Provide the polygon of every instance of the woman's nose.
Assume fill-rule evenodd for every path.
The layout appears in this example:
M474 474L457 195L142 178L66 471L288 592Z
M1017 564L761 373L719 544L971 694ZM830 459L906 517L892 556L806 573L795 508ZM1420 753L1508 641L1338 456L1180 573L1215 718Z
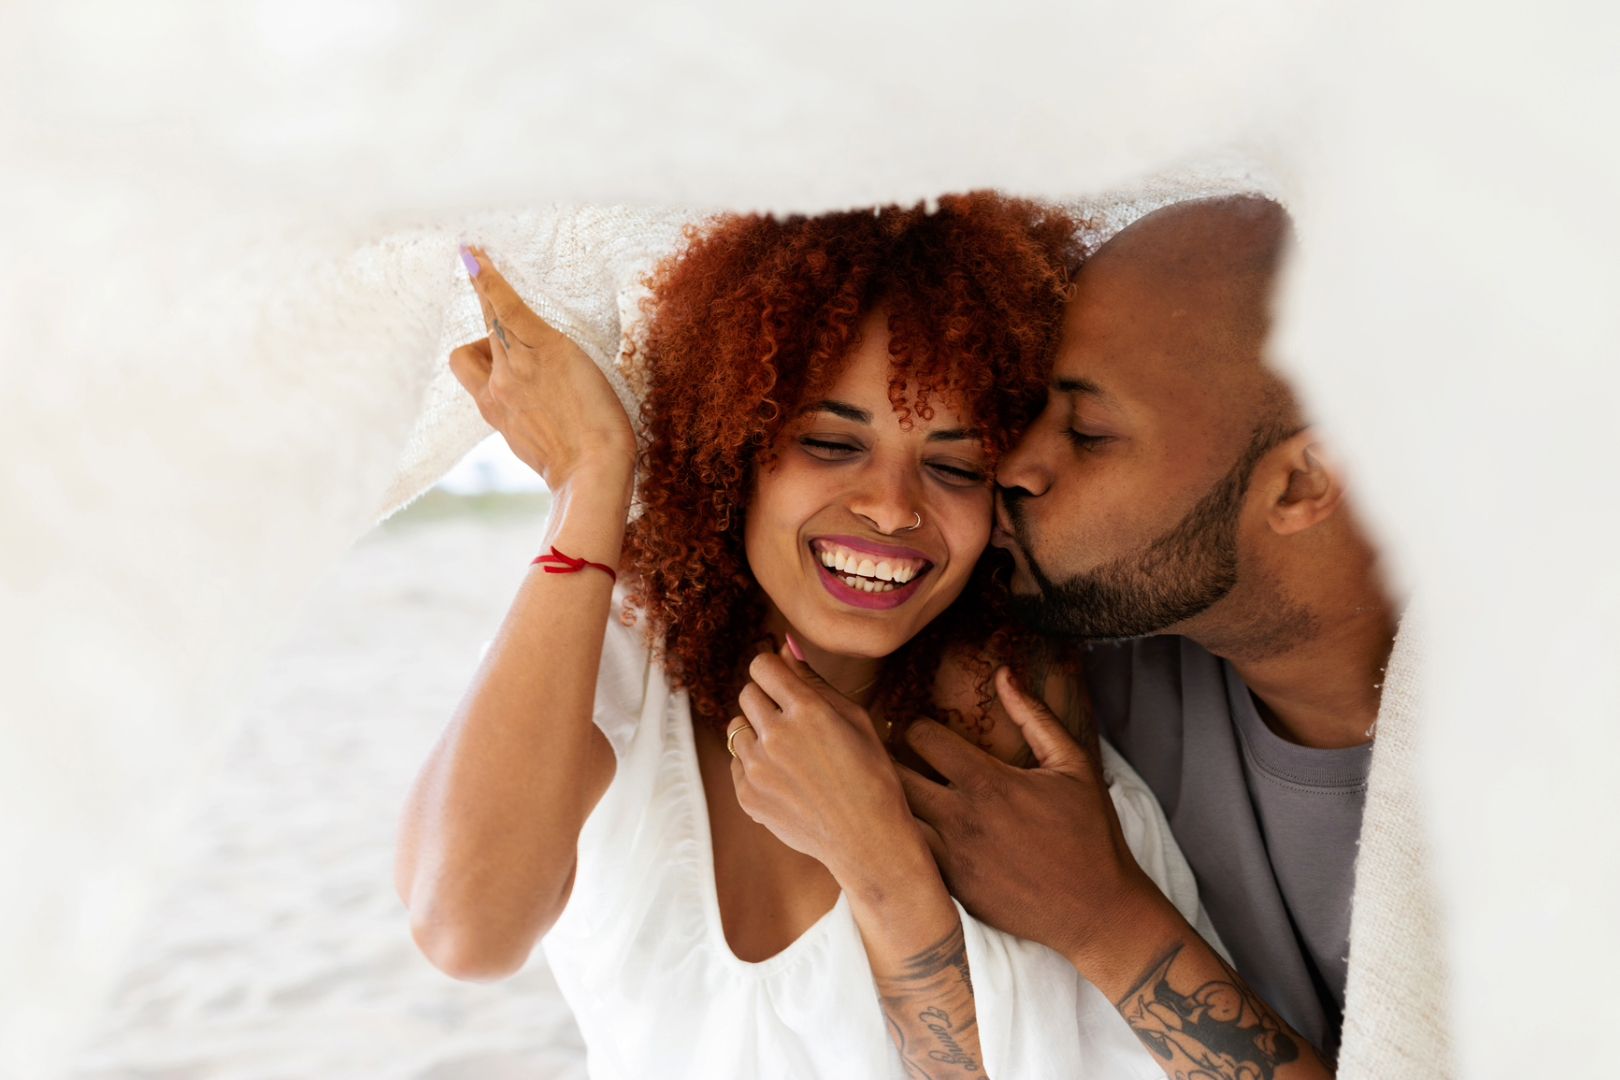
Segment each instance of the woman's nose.
M919 497L914 485L896 470L889 475L870 475L849 503L850 510L877 532L887 534L907 531L916 527L921 510Z

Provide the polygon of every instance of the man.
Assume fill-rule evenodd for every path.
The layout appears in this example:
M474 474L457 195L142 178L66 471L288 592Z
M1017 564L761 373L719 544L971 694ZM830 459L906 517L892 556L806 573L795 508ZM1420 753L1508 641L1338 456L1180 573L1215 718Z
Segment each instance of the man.
M1398 622L1372 547L1350 511L1341 481L1289 392L1263 364L1272 287L1290 235L1284 211L1266 199L1234 198L1181 203L1145 217L1103 246L1079 273L1045 411L998 469L1000 542L1016 562L1014 587L1032 620L1050 632L1104 645L1089 653L1088 674L1102 729L1155 790L1200 884L1201 897L1237 969L1233 972L1132 865L1089 757L1001 674L1002 697L1044 766L1016 776L939 725L921 721L911 729L911 746L953 783L948 789L907 774L906 789L917 815L937 832L935 851L951 888L981 919L1059 950L1112 999L1170 1075L1297 1078L1329 1075L1343 1012L1354 863L1382 678Z

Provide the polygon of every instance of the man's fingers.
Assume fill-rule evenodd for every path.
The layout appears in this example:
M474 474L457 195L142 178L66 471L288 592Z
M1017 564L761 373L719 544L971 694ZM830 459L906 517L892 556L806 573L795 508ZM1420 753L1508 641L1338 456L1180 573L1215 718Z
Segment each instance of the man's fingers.
M948 812L952 800L959 797L947 788L933 782L905 765L896 762L895 767L905 796L914 816L933 825L940 823Z
M1005 711L1018 727L1041 767L1069 773L1093 768L1089 756L1062 725L1046 704L1026 693L1006 666L997 670L994 677L997 693Z
M914 817L914 821L920 834L928 845L937 865L943 869L949 856L949 849L939 832L928 822L922 819Z
M912 749L927 763L957 786L964 786L977 779L986 778L1000 768L1005 768L1003 763L943 725L931 720L918 718L908 727L905 738Z

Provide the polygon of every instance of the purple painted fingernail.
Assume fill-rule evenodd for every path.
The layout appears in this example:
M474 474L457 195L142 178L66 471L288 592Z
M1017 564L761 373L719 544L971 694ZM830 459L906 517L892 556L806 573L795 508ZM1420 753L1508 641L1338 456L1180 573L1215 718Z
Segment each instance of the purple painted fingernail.
M471 252L466 244L459 245L460 256L470 276L476 278L480 272L480 265L477 259Z

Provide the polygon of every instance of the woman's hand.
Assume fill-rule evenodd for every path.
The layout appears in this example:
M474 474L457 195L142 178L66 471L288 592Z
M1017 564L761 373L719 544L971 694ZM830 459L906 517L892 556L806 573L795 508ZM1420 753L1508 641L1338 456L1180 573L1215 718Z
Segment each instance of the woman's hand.
M541 319L515 292L481 249L463 247L463 258L482 307L489 336L455 349L448 360L453 373L474 399L483 418L504 437L514 454L537 472L550 489L559 490L574 476L603 467L628 477L635 463L635 440L630 420L605 376L576 343Z
M932 857L910 811L895 768L865 711L838 693L805 664L785 651L779 655L763 653L750 664L750 681L738 695L742 714L727 726L735 756L731 766L739 804L745 812L789 846L821 861L848 892L882 890L902 876L938 877Z
M963 927L919 829L907 808L896 770L865 711L835 691L801 661L786 655L759 655L750 667L751 680L738 697L744 713L727 727L737 755L731 769L742 809L790 846L823 862L846 893L873 973L888 1030L911 1075L985 1080Z

